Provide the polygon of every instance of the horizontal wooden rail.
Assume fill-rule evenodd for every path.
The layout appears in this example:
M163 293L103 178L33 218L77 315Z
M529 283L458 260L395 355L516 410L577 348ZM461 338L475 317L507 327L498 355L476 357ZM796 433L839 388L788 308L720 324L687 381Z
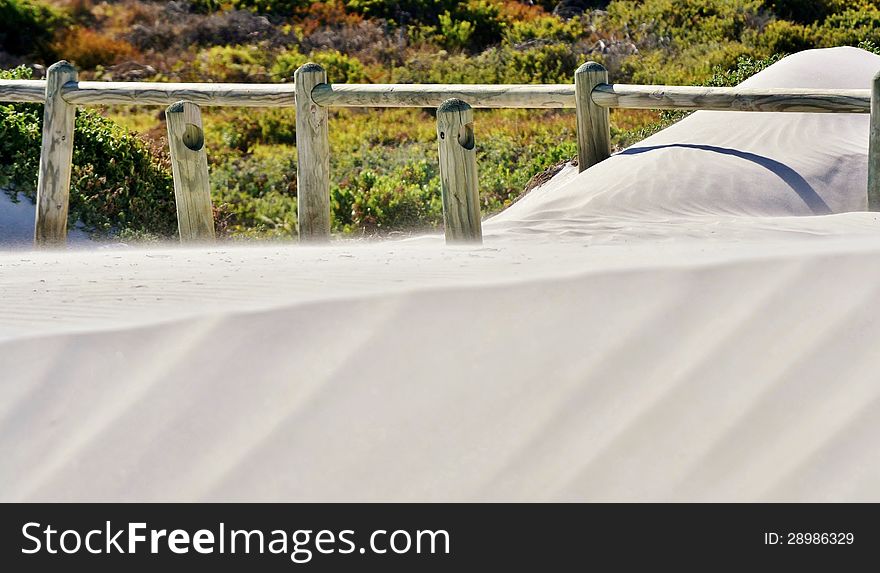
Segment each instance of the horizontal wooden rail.
M0 103L44 103L46 100L46 80L0 80Z
M735 87L709 87L600 84L593 89L591 96L594 103L607 108L734 111L784 112L851 113L870 113L871 89L809 89L775 88L753 89Z
M474 108L575 108L575 94L574 85L522 84L500 84L496 85L474 84L320 84L311 91L313 101L319 105L331 107L437 107L449 99L462 99Z
M293 83L275 84L170 83L138 82L88 82L84 81L77 84L67 84L62 93L66 101L73 104L142 104L169 105L181 100L186 100L204 106L283 107L291 107L295 105L295 87Z
M290 107L295 106L295 88L293 84L233 84L209 83L107 82L81 81L67 83L62 89L62 97L68 103L76 105L111 105L115 104L168 105L184 99L205 106ZM46 82L41 80L0 80L0 102L24 102L45 103Z
M592 89L592 100L596 105L607 108L787 112L870 113L871 89L817 89L771 88L760 89L707 87L603 84ZM574 108L576 104L574 85L520 84L496 85L470 84L319 84L312 90L312 99L316 104L327 107L436 107L449 98L463 99L475 108ZM285 107L295 105L295 87L292 83L276 84L167 83L147 82L83 82L69 82L63 87L62 96L66 102L77 105L124 104L167 105L184 99L205 106ZM0 80L0 102L44 103L46 82L42 80Z

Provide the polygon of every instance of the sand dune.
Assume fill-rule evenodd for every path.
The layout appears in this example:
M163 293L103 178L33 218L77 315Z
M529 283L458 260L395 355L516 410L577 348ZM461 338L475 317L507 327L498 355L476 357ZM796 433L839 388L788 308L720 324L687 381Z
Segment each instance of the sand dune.
M303 247L281 245L0 253L0 500L879 500L880 356L872 343L880 334L880 219L865 209L867 129L866 116L700 112L579 175L571 168L486 223L483 248L446 248L438 236L395 242ZM751 86L867 87L880 59L860 50L841 48L793 55L748 81Z
M487 228L501 233L564 232L581 235L592 243L667 239L678 240L681 234L670 222L682 223L686 236L703 237L723 233L726 239L758 232L763 239L771 235L873 232L874 217L862 215L833 220L813 220L807 217L866 210L868 115L860 114L762 113L701 111L627 149L578 176L570 169L557 184L538 189L492 220ZM866 88L880 66L880 57L852 47L805 51L788 57L744 82L743 86L755 88L783 87Z

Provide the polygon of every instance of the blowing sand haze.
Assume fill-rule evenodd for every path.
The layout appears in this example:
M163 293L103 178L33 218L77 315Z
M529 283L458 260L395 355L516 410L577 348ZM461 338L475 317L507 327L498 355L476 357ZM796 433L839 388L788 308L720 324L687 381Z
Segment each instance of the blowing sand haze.
M700 112L580 173L572 166L483 224L483 245L447 247L440 235L371 243L339 241L329 246L280 245L73 249L65 252L9 250L0 253L0 496L4 500L241 501L880 501L879 354L873 341L880 339L880 216L866 210L868 114ZM852 47L798 52L747 80L743 88L867 89L880 66L880 57Z

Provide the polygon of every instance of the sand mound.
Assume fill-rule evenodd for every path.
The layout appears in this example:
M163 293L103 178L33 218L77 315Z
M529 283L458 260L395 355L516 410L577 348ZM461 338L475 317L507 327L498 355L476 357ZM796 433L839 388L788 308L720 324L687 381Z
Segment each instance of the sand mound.
M437 236L414 241L310 247L278 246L59 252L0 252L0 500L879 500L879 355L871 341L880 338L880 221L864 209L867 117L791 114L700 113L579 175L570 168L486 224L486 244L480 248L446 248ZM833 49L793 55L749 81L751 85L867 87L880 59L857 49Z
M867 158L869 119L866 114L836 114L716 112L700 111L578 175L571 168L557 176L559 180L536 190L487 224L487 231L511 235L540 231L583 235L593 242L667 239L683 233L701 236L720 233L789 232L874 232L874 216L863 215L836 222L830 230L826 220L775 221L770 229L766 218L837 214L866 210ZM756 88L783 87L867 88L880 66L880 56L861 50L847 47L803 52L790 56L746 81L743 86ZM706 228L707 219L714 223Z

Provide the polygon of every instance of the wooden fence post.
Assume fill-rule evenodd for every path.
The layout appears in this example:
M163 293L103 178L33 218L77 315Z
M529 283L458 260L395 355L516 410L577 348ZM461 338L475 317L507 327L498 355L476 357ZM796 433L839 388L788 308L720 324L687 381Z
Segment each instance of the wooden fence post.
M295 71L296 115L297 177L297 208L299 235L301 241L327 241L330 236L330 200L328 114L327 108L318 105L312 100L311 91L316 85L327 83L327 74L319 64L307 63Z
M46 97L37 189L34 246L62 246L66 243L70 180L71 176L76 107L66 102L61 95L62 87L68 82L77 81L77 73L74 67L66 61L59 61L48 68L46 82Z
M873 77L870 116L869 149L868 154L868 184L867 195L869 211L880 211L880 72Z
M214 227L207 159L200 108L192 102L180 101L169 106L166 111L166 120L172 164L173 183L177 213L179 233L181 242L205 241L214 239Z
M591 95L593 89L597 84L608 84L608 72L602 65L595 62L587 62L579 67L575 73L575 91L577 122L578 148L578 159L579 173L609 157L611 153L610 132L610 114L608 109L597 105L593 101Z
M437 122L441 189L446 242L482 242L479 195L475 143L473 127L474 115L471 106L459 99L448 99L440 105L437 111Z

